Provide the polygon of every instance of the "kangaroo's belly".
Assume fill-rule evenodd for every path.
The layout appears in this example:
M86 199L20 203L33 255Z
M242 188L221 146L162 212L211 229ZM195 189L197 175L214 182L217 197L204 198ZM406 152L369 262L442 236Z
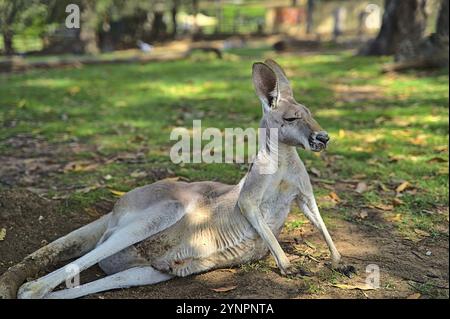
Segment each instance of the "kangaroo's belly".
M239 213L229 213L229 215L219 216L192 216L188 214L176 224L160 233L135 245L140 255L147 259L154 268L177 276L184 276L205 271L216 268L231 266L262 258L267 252L265 245L245 218Z

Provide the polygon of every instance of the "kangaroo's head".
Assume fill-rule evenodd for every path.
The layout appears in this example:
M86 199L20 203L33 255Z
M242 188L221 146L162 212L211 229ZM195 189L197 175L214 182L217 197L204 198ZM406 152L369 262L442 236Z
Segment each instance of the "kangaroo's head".
M253 83L257 94L262 103L263 109L263 116L260 127L269 129L272 128L278 129L278 142L293 146L301 147L307 150L318 152L326 148L329 138L328 134L320 126L314 119L309 109L295 100L293 94L290 84L282 68L274 61L269 59L263 63L259 62L253 64Z

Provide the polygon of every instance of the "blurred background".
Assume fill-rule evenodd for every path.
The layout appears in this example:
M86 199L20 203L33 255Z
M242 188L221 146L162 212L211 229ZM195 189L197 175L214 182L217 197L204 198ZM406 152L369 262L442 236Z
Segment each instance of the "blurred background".
M0 52L4 55L30 56L56 54L95 54L140 48L144 52L150 53L153 48L173 42L217 41L210 44L210 49L225 50L235 47L247 47L257 40L265 39L279 51L313 48L329 44L337 44L358 48L376 36L383 24L379 39L363 50L365 54L387 55L395 53L400 60L404 58L396 47L403 47L403 56L419 55L419 40L429 33L448 33L448 14L443 16L441 23L437 23L439 12L439 0L377 1L299 0L274 1L252 0L170 0L136 1L101 0L95 1L20 0L16 1L0 0ZM76 5L78 27L67 27L65 23L71 11L70 5ZM444 0L442 12L448 10L448 5Z

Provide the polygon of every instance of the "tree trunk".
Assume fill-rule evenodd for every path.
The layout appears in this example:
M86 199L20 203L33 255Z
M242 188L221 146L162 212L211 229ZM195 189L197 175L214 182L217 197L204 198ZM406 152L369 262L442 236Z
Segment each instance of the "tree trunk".
M177 16L178 12L179 0L173 0L173 3L171 11L172 25L172 38L175 38L177 34Z
M434 33L424 39L419 39L407 37L400 43L399 49L395 57L395 62L405 62L406 64L410 64L414 61L416 61L420 67L429 67L448 66L449 60L449 0L441 0L440 10L436 24L436 29Z
M197 22L197 17L199 10L199 1L197 0L192 0L193 16L194 16L193 31L192 29L193 34L197 34L199 30L199 28Z
M80 40L82 41L84 53L91 54L95 54L99 53L98 41L97 32L97 19L97 15L95 11L95 2L88 0L83 0L83 9L81 15L81 21Z
M151 39L156 40L162 39L166 30L166 26L163 20L163 12L161 11L155 11L154 14L152 26L151 35Z
M436 27L436 33L439 37L446 38L448 42L449 34L449 1L447 0L442 0L441 2L440 11L437 22Z
M449 5L448 0L441 0L439 15L437 20L435 33L415 43L411 43L407 37L400 45L400 48L395 57L395 63L384 65L383 72L401 71L409 69L418 69L431 68L448 67L449 63L449 10Z
M14 54L13 41L13 32L7 28L5 29L7 30L3 30L2 34L3 36L4 54L8 56Z
M221 32L221 27L223 23L223 12L221 0L215 0L216 12L217 24L215 29L215 33L217 33L217 34Z
M425 10L426 0L385 0L385 11L383 15L383 22L379 33L375 40L371 41L367 46L360 51L360 54L367 55L392 55L398 52L400 43L405 40L412 44L421 39L426 26L426 20L427 16Z
M314 0L308 0L307 5L307 13L306 30L306 34L310 34L312 33L313 23L314 3Z

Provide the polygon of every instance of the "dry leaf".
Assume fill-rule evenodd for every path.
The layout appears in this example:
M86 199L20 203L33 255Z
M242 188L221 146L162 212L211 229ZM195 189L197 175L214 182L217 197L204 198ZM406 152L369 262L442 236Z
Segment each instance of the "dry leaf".
M414 229L414 232L419 235L423 237L429 237L430 235L429 233L420 229L416 229L418 228Z
M402 215L400 214L395 214L395 215L387 217L386 219L391 222L400 222L402 219Z
M389 211L393 210L394 206L393 208L393 205L379 204L377 205L374 206L374 207L381 210L385 211Z
M7 229L4 228L0 229L0 241L3 241L5 239L6 235L6 230Z
M426 136L422 135L422 134L414 138L410 139L410 142L415 145L422 146L420 145L425 145L426 143L425 144L426 138L427 137Z
M398 198L394 198L393 201L394 206L399 206L404 204L404 200L403 202L402 200Z
M313 167L311 168L310 169L311 173L318 177L322 176L321 175L320 171L317 169Z
M374 122L376 123L374 124L380 124L386 121L387 120L386 118L381 116L381 117L376 118Z
M441 146L437 146L432 149L436 151L439 152L443 152L448 151L448 147L447 145L443 145Z
M330 192L329 195L330 198L334 200L334 201L338 203L339 202L341 201L340 197L334 192Z
M64 166L63 170L64 172L73 171L91 171L96 169L98 165L98 164L86 162L87 161L73 161L75 162L70 162Z
M115 195L121 197L119 196L123 196L126 192L119 191L111 189L109 189L110 192Z
M134 178L142 178L147 176L147 173L144 171L142 171L136 170L132 172L130 176Z
M367 218L368 216L368 212L364 210L365 211L361 211L359 215L360 218L363 219Z
M88 186L81 189L78 189L74 192L79 193L87 193L91 191L99 188L101 186L97 184L96 185Z
M406 299L418 299L422 296L421 295L420 293L415 293L413 294L408 296Z
M303 242L309 247L314 250L316 250L316 248L313 244L306 240Z
M397 193L401 193L402 192L409 187L410 187L410 183L406 181L404 182L403 182L399 185L397 186L396 191Z
M351 285L341 284L335 284L331 286L333 286L341 289L350 290L358 289L361 290L372 290L376 289L375 287L368 285L364 283L364 284Z
M389 192L390 190L384 183L380 182L377 183L380 189L385 192Z
M89 216L97 218L102 215L94 208L91 208L89 207L85 209L85 211Z
M356 187L355 190L356 192L361 194L362 193L366 191L367 191L368 187L366 183L364 182L359 182Z
M229 286L217 288L212 288L210 289L216 292L227 292L233 290L237 288L237 285L233 285L235 286Z
M431 163L443 163L448 162L448 160L441 157L434 157L430 159L426 162Z

